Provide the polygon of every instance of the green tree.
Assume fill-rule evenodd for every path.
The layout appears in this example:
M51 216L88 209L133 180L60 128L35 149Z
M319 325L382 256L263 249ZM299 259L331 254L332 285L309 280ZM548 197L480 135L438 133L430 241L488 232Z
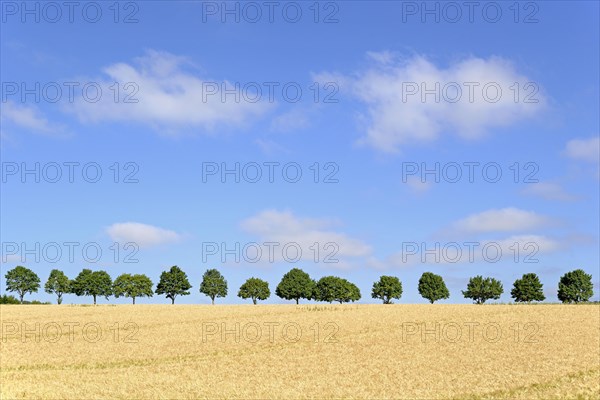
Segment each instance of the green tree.
M371 296L375 299L379 299L383 301L383 304L391 304L393 299L400 299L403 291L401 282L398 277L390 276L381 276L379 280L373 283L372 291Z
M579 269L568 272L560 278L558 289L558 298L564 303L576 303L588 301L593 295L593 291L592 276L581 269Z
M357 301L361 299L361 293L359 288L355 284L344 279L345 283L344 284L346 289L346 293L338 299L339 303L353 301L351 302Z
M419 280L418 286L418 290L422 297L429 300L431 304L438 300L444 299L448 299L450 295L449 291L447 288L443 279L440 275L434 274L430 272L424 272Z
M343 278L332 276L327 276L320 279L316 284L314 298L319 301L325 301L330 302L337 301L341 304L344 302L357 301L362 297L359 289L357 286Z
M469 279L466 291L462 291L464 297L473 299L476 304L482 304L489 299L499 299L503 291L503 287L500 281L493 278L484 278L480 275Z
M164 271L161 273L160 280L157 286L155 293L160 295L165 294L167 298L171 299L173 305L175 301L175 298L179 295L189 295L190 293L188 290L192 287L188 280L186 273L182 271L179 267L174 266L168 271Z
M132 298L132 304L135 304L136 297L153 297L153 290L152 288L153 284L151 280L148 276L141 274L132 275L127 273L121 275L116 278L113 284L113 289L114 295L117 299L121 296Z
M257 300L265 300L270 297L270 292L268 282L257 278L252 277L247 280L240 288L238 293L238 297L245 299L252 298L253 304L257 305Z
M514 283L511 292L511 297L515 299L516 302L525 302L529 303L532 301L541 301L545 300L545 296L543 292L543 285L540 281L536 273L525 273L521 279L517 279Z
M341 285L340 280L341 278L333 276L325 276L317 281L314 292L315 292L313 298L318 301L326 301L332 303L336 299L339 289Z
M293 268L283 276L275 291L276 295L281 298L287 300L295 300L297 305L299 303L299 299L303 298L309 300L313 297L313 291L315 286L315 282L310 277L307 273L297 268Z
M227 296L228 290L227 282L220 272L215 269L208 269L203 275L203 279L200 286L200 292L210 297L213 305L216 297L223 297Z
M28 293L32 293L37 292L40 286L40 278L31 270L22 266L16 266L14 269L10 270L5 274L6 282L6 290L10 292L17 292L19 296L21 305L23 303L24 295Z
M79 296L93 296L93 304L96 305L98 296L104 296L108 301L108 297L113 294L112 287L112 280L109 274L105 271L93 271L89 269L83 269L71 283L71 292Z
M64 293L69 293L71 286L71 282L67 276L61 271L57 269L53 269L50 274L48 279L45 285L45 291L51 294L53 293L57 295L57 304L61 305L62 301L62 297Z

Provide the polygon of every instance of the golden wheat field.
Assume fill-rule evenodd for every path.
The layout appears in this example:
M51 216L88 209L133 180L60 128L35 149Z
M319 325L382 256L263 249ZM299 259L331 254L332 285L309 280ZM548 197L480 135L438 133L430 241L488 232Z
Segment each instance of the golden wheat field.
M106 398L129 399L385 399L497 399L600 399L600 305L398 305L319 305L197 306L193 305L43 306L0 306L2 325L1 360L1 399L93 399Z

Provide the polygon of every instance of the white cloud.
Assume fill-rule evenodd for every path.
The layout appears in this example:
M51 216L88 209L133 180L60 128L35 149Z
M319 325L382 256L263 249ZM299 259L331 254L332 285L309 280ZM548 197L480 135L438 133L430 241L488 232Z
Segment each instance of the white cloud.
M371 257L367 258L366 265L375 269L402 268L429 265L497 264L498 265L538 263L541 255L564 249L576 244L590 243L589 238L574 236L557 238L542 234L517 232L544 228L557 222L553 219L536 213L515 208L505 208L503 209L494 209L470 215L463 219L457 221L433 236L439 239L402 241L394 252L382 259Z
M471 215L454 223L452 227L455 231L467 233L504 232L524 231L525 230L535 229L546 226L552 221L549 218L530 211L526 211L511 207L512 208L494 209Z
M531 80L518 72L510 62L497 56L486 59L472 57L455 63L445 68L437 66L425 58L418 56L405 60L400 60L389 52L367 54L374 64L372 68L353 76L345 76L333 73L324 73L317 76L317 80L338 82L340 88L351 94L368 106L366 135L359 141L381 151L395 153L402 147L417 142L430 142L445 134L452 133L467 139L479 138L493 128L507 126L536 114L544 106L546 99L535 84L527 86ZM426 90L435 89L439 83L439 102L433 94L422 97ZM497 96L494 88L500 88L501 92ZM515 102L516 86L520 89ZM411 90L418 90L417 94L411 96ZM462 92L459 98L458 89ZM537 99L537 103L529 102Z
M420 177L413 176L409 176L406 180L406 183L410 189L414 194L422 194L430 190L432 186L431 182L425 181L424 183Z
M289 153L289 150L276 142L272 140L266 139L259 139L254 140L255 143L260 149L264 154L271 155L276 155L285 154Z
M534 196L549 200L566 201L573 201L577 199L577 197L566 192L559 184L547 182L540 182L538 183L528 184L522 191L523 194Z
M403 250L390 256L386 261L388 265L398 267L407 267L426 264L430 265L479 264L485 263L501 265L538 263L541 255L557 251L564 247L559 241L543 235L525 234L527 235L514 235L506 238L493 240L467 240L460 242L425 242L403 243Z
M555 239L544 235L527 234L523 235L514 235L504 239L493 241L501 247L504 253L514 256L515 252L515 243L517 243L520 248L520 255L521 259L528 255L533 256L534 252L547 253L556 251L562 248L563 244ZM526 248L527 244L532 244L535 246L533 247Z
M132 242L136 243L139 247L148 247L175 242L181 239L181 236L176 232L145 224L133 222L127 222L125 223L116 223L110 226L106 230L107 233L113 241L121 243Z
M324 265L338 268L349 266L348 258L369 256L372 251L371 247L359 239L354 238L342 233L332 230L333 226L338 225L335 221L327 219L299 218L289 211L266 210L241 222L241 228L245 231L259 237L262 242L276 242L280 244L275 253L279 262L282 258L281 247L287 243L297 243L302 250L302 261L314 261L315 252L310 249L314 248L314 243L318 243L320 250L318 261ZM340 263L326 263L324 258L331 254L333 259L337 259ZM328 243L333 243L334 247L323 248Z
M0 119L0 149L5 147L8 142L13 143L14 141L8 131L7 131L1 127L1 117Z
M571 140L567 143L565 152L567 156L576 160L589 162L594 163L600 163L600 138L595 136L594 138L584 139L577 139Z
M307 111L301 110L297 108L277 116L273 118L270 127L271 131L277 132L286 133L293 131L307 128L310 124Z
M389 65L394 63L397 58L395 54L393 52L389 51L373 52L370 51L366 53L367 57L372 60L379 64L384 65Z
M503 237L488 237L482 238L481 235L492 233L499 234L533 230L551 225L554 221L549 218L530 211L512 208L493 209L470 215L463 219L457 221L441 232L447 240L402 242L401 250L387 257L383 263L390 266L401 267L413 266L421 264L436 264L445 265L471 263L516 263L535 262L536 255L552 252L557 250L573 239L565 239L561 241L545 235L528 233L518 234L513 234Z
M17 104L12 101L8 101L1 104L1 119L3 124L12 123L19 127L38 133L53 135L60 135L64 133L64 127L50 123L37 107L30 105L21 105Z
M240 126L267 111L271 106L261 99L255 102L241 93L238 99L232 93L222 98L220 88L224 85L227 90L234 89L236 85L229 81L200 78L182 68L189 63L184 57L179 57L166 52L148 51L145 56L136 59L134 64L118 63L109 66L102 71L109 77L96 82L101 85L103 94L100 100L94 103L79 98L67 109L76 114L80 120L85 122L116 121L133 122L149 126L164 133L173 134L189 128L199 128L211 133L217 127ZM116 82L119 84L120 98L118 102L114 98L115 89L110 87ZM131 95L131 100L138 100L134 103L124 103L124 95ZM214 89L220 91L212 96L211 92ZM134 84L126 87L129 82Z

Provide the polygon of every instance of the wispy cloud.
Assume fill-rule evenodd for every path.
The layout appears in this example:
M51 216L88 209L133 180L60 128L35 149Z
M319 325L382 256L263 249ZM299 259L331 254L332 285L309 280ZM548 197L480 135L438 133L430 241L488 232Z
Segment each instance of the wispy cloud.
M527 263L538 264L539 256L557 251L565 247L564 243L544 235L526 234L524 235L513 235L504 238L480 240L469 240L462 242L425 242L403 243L403 249L387 258L386 264L392 267L409 267L426 264L431 265L450 265L481 264L485 263L501 265Z
M520 192L526 195L538 197L548 200L562 201L565 202L573 201L577 200L577 197L565 191L561 185L555 183L547 182L540 182L536 183L529 184Z
M64 126L57 124L51 123L35 105L18 104L10 100L1 104L1 119L3 125L11 124L34 133L43 134L53 136L65 136L66 132Z
M255 140L255 144L259 147L262 152L267 155L277 155L290 153L288 149L274 141L269 139L259 139L261 138Z
M224 80L214 80L199 77L197 73L190 72L184 67L192 64L186 58L163 52L150 50L142 57L137 58L132 64L123 62L111 65L102 70L107 77L98 80L105 94L98 102L91 102L79 97L68 109L84 122L118 121L131 122L148 126L165 134L177 134L190 128L200 129L208 133L214 133L216 127L240 127L266 112L273 105L263 101L254 101L239 94L239 102L233 93L236 89L234 83ZM116 102L114 94L114 85L116 81L120 86L120 98ZM221 95L223 87L231 91L225 99Z
M106 232L112 240L121 243L132 242L141 247L150 247L179 241L181 239L181 235L171 230L168 230L150 225L133 222L128 222L124 223L116 223L106 228Z
M557 251L582 239L575 237L555 238L543 233L531 233L557 223L552 218L530 211L511 207L500 209L492 209L470 215L455 222L437 232L433 239L406 241L402 242L399 249L382 260L372 259L366 264L376 269L385 268L412 267L425 264L432 265L476 264L489 263L536 263L537 256Z
M273 118L270 127L271 131L283 133L286 133L307 128L310 124L309 116L308 111L295 108Z
M413 176L409 176L406 180L406 184L409 188L413 194L423 194L430 190L432 186L431 183L426 181L424 183L420 177Z
M349 258L364 257L369 256L372 251L371 247L363 241L332 229L336 224L335 220L327 219L304 218L294 215L291 211L265 210L241 222L241 227L244 231L257 236L264 242L268 241L278 243L282 246L287 243L297 243L302 250L302 259L308 261L314 260L314 247L316 242L320 248L321 255L318 259L323 265L337 268L350 266ZM336 263L327 263L323 260L329 254L333 254L334 259L340 260ZM334 246L324 250L324 246L332 242ZM279 256L277 260L281 262L281 250L275 254Z
M364 119L367 121L366 134L359 142L383 152L393 153L410 144L434 141L444 134L453 134L467 139L480 138L494 128L508 126L537 114L544 106L546 99L535 83L530 83L531 79L519 73L510 61L495 56L485 59L473 57L456 62L445 68L436 65L425 57L417 56L407 59L402 59L389 52L368 54L374 64L371 68L353 75L345 75L337 73L321 73L317 79L338 82L341 89L365 104L368 110ZM521 89L515 100L515 83ZM425 94L432 90L435 94Z
M565 153L567 156L575 160L593 163L600 163L600 137L592 137L594 138L580 139L574 139L569 141L566 146Z
M512 207L500 209L493 209L470 215L454 223L450 229L460 233L477 233L500 232L517 232L538 229L549 225L553 221L549 218L538 214L534 212L519 209Z

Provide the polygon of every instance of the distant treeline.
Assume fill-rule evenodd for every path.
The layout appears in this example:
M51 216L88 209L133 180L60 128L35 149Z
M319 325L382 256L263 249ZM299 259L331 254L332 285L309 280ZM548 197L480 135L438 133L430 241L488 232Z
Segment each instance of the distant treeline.
M107 271L84 269L72 280L57 268L52 270L44 286L45 292L57 295L57 303L61 305L64 294L74 294L78 296L92 296L95 305L98 297L129 297L135 305L136 298L163 295L174 304L177 296L189 295L192 287L185 272L173 265L168 271L163 271L155 291L150 277L142 274L121 274L113 281ZM314 280L305 272L298 268L294 268L285 274L275 289L275 295L286 300L295 300L297 305L301 299L341 303L358 301L361 297L360 289L356 285L341 277L329 276ZM6 291L18 293L19 299L6 295L0 296L0 304L49 304L37 301L25 302L23 297L29 293L36 293L40 287L40 279L36 273L24 266L17 266L6 273ZM560 279L558 285L558 299L564 303L576 303L587 302L593 295L592 276L579 269L565 273ZM504 291L502 283L494 278L478 276L469 279L466 290L462 291L463 296L472 300L477 304L482 304L491 299L499 299ZM527 273L514 282L510 296L517 302L525 302L544 301L543 285L536 273ZM449 298L450 294L442 277L430 272L424 272L418 282L418 290L422 297L432 302ZM391 304L394 299L400 299L403 291L402 283L398 277L384 275L374 282L371 293L372 298L381 300L385 304ZM227 297L228 292L228 282L217 269L208 269L203 275L199 291L209 297L214 305L215 298ZM238 297L252 300L255 305L258 300L265 300L271 296L268 282L261 279L252 277L242 284L238 291Z

